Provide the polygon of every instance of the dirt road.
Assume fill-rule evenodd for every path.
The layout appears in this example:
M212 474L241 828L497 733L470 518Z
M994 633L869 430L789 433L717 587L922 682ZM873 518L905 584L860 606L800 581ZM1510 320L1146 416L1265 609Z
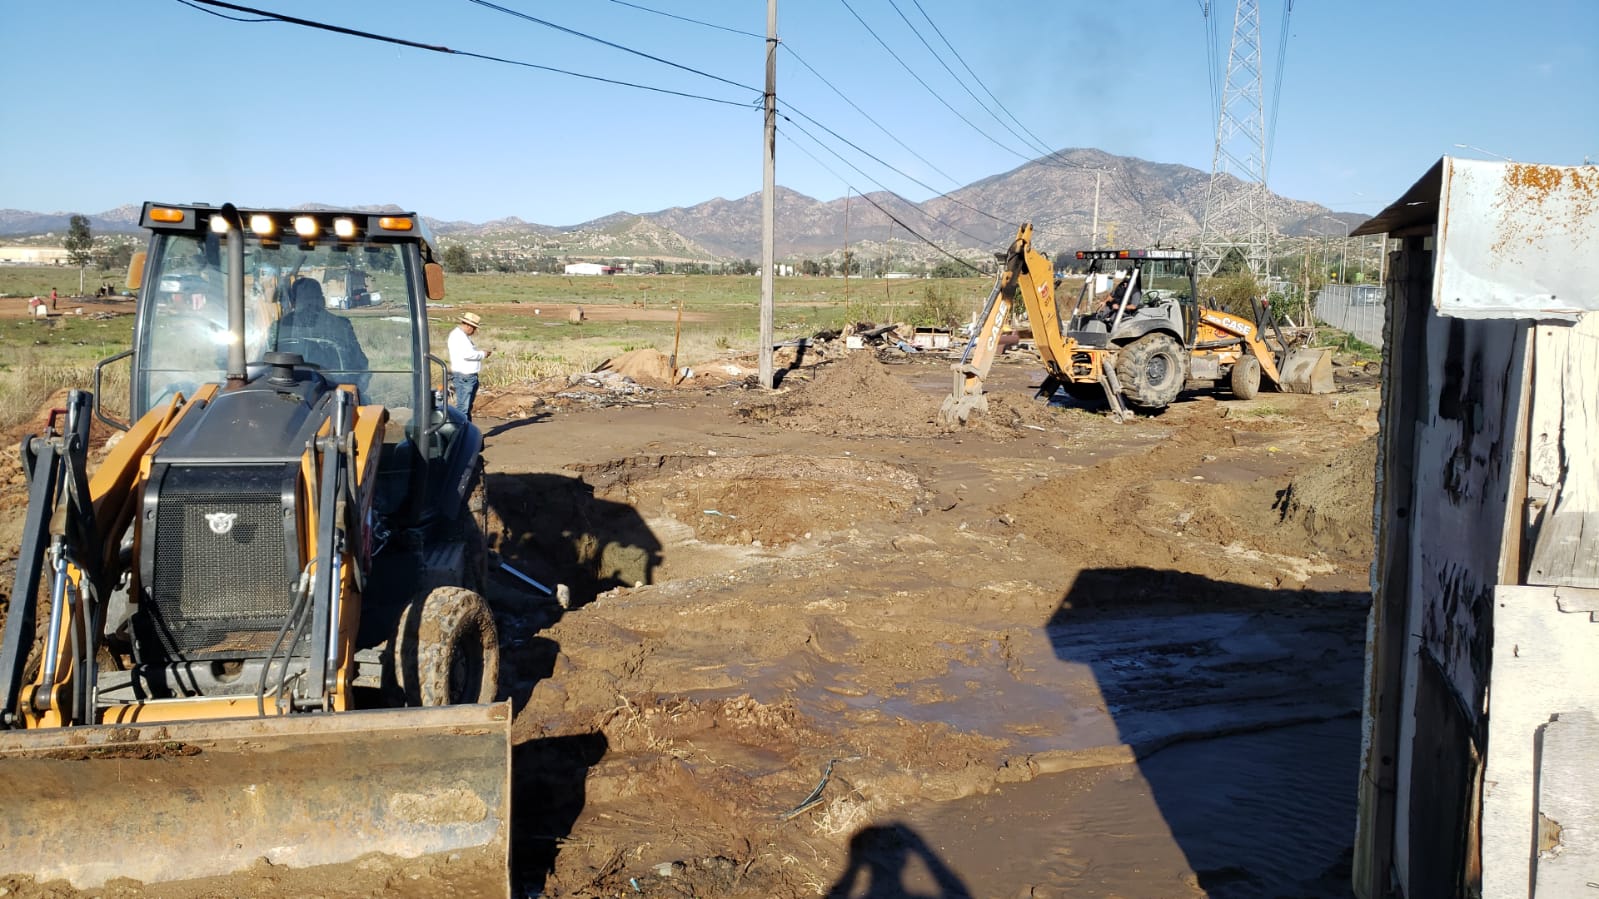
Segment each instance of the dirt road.
M529 895L847 896L911 895L1151 896L1338 893L1338 865L1351 837L1376 394L1369 382L1327 397L1268 395L1248 403L1198 396L1157 417L1118 427L1093 411L1033 405L1034 365L997 366L988 418L962 432L932 423L949 372L945 363L886 365L863 353L791 376L776 399L737 389L651 394L618 406L554 397L527 419L490 428L491 497L505 525L504 557L540 581L572 584L575 608L565 613L509 588L497 598L519 643L517 685L518 881ZM1233 840L1193 825L1197 809L1232 810ZM1238 745L1223 752L1161 747L1230 732ZM1228 758L1261 757L1243 779Z
M627 393L581 387L483 399L488 432L489 488L502 558L539 582L571 586L569 610L501 573L491 591L506 649L502 684L515 704L515 896L1344 896L1353 814L1377 393L1369 375L1343 379L1341 393L1238 401L1195 393L1161 415L1118 426L1094 411L1032 403L1037 364L1002 362L990 380L991 414L960 431L933 423L949 378L947 360L885 364L863 353L790 373L775 397L736 385ZM449 863L358 863L295 881L293 871L252 872L206 888L235 894L428 895L464 887ZM161 895L123 886L104 895Z

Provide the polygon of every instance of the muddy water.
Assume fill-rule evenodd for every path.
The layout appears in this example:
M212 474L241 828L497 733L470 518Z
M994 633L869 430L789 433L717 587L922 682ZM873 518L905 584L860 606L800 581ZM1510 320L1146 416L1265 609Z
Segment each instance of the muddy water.
M1350 718L1175 745L1139 763L1043 776L1027 783L1005 785L986 795L909 810L897 821L876 825L887 837L868 860L851 860L878 877L878 891L844 893L853 896L930 895L1094 897L1157 899L1164 897L1348 897L1348 853L1353 841L1359 722Z

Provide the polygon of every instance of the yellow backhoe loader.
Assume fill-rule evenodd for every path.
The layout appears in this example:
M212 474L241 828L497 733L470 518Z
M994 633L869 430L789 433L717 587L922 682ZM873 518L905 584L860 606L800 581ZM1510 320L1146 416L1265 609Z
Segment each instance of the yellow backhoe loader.
M23 441L30 500L0 647L0 871L91 890L118 876L151 883L227 874L259 862L299 866L345 862L366 854L469 853L506 885L510 822L510 708L497 702L499 647L494 619L480 592L485 569L480 431L445 402L443 362L429 354L426 303L443 297L443 275L419 215L147 203L141 217L152 238L129 271L140 300L132 348L97 365L94 392L75 391L44 433ZM130 365L129 419L120 420L98 401L105 368ZM337 309L311 273L357 274L367 295L359 308ZM91 474L89 440L95 416L120 432Z
M1325 349L1292 348L1262 302L1254 301L1254 322L1199 304L1194 254L1174 249L1079 251L1076 259L1087 263L1087 277L1075 305L1064 316L1057 304L1054 272L1048 259L1033 248L1031 224L1023 224L1004 258L1003 266L960 361L953 365L953 389L940 411L942 421L965 423L971 414L986 410L984 386L1003 333L1018 302L1025 308L1046 374L1037 395L1046 401L1061 389L1080 398L1103 396L1117 421L1129 419L1132 407L1154 410L1173 403L1188 379L1226 381L1237 398L1255 397L1263 377L1284 392L1323 393L1333 390L1330 356ZM1100 288L1108 276L1112 283L1108 297Z

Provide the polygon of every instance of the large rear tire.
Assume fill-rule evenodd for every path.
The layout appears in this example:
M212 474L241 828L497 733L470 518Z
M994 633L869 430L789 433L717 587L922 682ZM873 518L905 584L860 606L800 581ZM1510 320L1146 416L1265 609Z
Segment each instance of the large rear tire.
M1230 383L1231 391L1235 398L1242 400L1252 399L1258 394L1261 380L1261 367L1258 359L1250 355L1243 355L1234 363L1230 375Z
M495 623L491 612L480 594L461 587L446 586L433 589L426 597L413 601L402 612L394 643L397 683L403 694L406 706L436 706L493 702L497 694L500 651Z
M1186 380L1187 367L1185 354L1179 342L1168 333L1156 332L1146 335L1121 349L1116 363L1116 372L1123 394L1130 403L1145 408L1163 408L1176 399Z

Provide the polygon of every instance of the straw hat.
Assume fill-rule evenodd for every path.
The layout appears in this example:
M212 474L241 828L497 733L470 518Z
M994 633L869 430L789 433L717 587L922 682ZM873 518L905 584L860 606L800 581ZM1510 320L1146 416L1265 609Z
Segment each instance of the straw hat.
M469 313L463 313L458 322L476 328L480 327L480 317L476 314L468 312Z

